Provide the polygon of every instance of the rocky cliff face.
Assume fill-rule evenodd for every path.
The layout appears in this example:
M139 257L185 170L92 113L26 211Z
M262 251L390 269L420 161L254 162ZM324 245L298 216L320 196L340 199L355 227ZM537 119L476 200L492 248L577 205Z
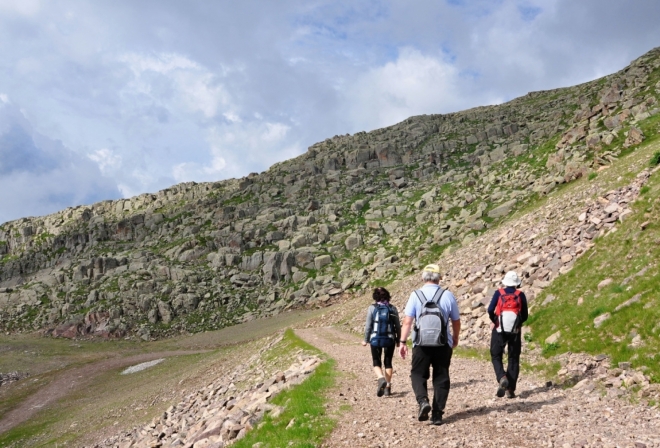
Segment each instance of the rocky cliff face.
M451 114L413 117L388 128L325 139L297 158L273 165L267 172L215 183L183 183L154 194L67 209L49 216L11 221L0 226L0 326L5 332L41 329L63 336L137 334L145 339L177 332L217 328L295 308L325 306L374 282L382 283L401 278L426 263L437 259L445 249L466 245L510 215L516 209L615 159L622 151L632 151L645 137L641 124L656 114L660 88L660 49L655 49L615 74L574 87L532 93L499 106L481 107ZM559 271L568 258L554 250L545 260L520 260L521 265L544 268L532 281L544 282ZM603 208L604 221L580 230L593 235L615 215ZM572 238L581 252L587 244L581 234ZM471 273L476 278L486 274L475 267ZM528 269L526 275L534 275L538 269ZM473 287L466 294L479 295Z

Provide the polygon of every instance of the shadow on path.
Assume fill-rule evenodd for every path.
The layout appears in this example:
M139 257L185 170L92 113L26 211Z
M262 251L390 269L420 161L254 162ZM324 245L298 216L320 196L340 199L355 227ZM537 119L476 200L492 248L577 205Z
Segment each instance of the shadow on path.
M544 386L540 386L533 389L523 391L518 394L519 398L527 398L531 396L539 393L546 392L550 391L553 388Z
M509 401L505 404L494 406L480 406L480 407L463 411L450 415L442 419L447 423L452 423L471 418L486 415L495 412L505 411L509 413L519 412L530 413L539 409L547 405L552 405L564 400L564 397L555 397L550 399L536 402L511 402Z
M451 389L460 388L466 387L477 383L487 383L491 381L484 379L469 379L471 380L460 382L452 382L451 385Z

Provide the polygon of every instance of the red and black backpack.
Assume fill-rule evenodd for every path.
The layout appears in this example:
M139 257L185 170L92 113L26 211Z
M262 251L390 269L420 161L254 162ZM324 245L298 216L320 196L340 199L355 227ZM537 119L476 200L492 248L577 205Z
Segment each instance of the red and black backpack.
M498 316L498 325L502 333L517 333L520 325L520 320L519 316L522 309L522 301L520 297L521 291L517 289L513 293L508 293L503 289L499 289L500 296L494 313ZM510 313L515 314L515 319Z

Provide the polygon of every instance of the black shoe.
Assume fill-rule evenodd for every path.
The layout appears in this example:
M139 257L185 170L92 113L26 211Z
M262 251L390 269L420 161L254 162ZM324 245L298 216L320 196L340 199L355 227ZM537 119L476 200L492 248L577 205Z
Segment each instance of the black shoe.
M507 389L505 394L506 398L512 399L517 397L514 391L509 389Z
M384 396L390 396L391 394L391 387L385 387L384 392Z
M377 396L379 397L383 396L387 382L385 378L383 377L382 377L378 379Z
M420 402L419 406L418 421L427 421L429 418L429 413L432 409L431 406L427 400Z
M504 397L506 389L508 388L509 383L507 378L505 374L499 381L499 385L496 394L498 398Z
M432 412L431 421L431 425L439 426L443 424L442 417L442 412L438 411L434 411Z

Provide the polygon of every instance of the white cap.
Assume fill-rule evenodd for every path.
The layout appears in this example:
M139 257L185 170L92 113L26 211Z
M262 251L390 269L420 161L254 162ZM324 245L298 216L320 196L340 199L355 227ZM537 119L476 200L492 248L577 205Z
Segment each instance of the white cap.
M502 281L502 284L509 287L515 287L520 285L521 283L521 279L520 279L515 271L510 271L505 274L505 275Z

